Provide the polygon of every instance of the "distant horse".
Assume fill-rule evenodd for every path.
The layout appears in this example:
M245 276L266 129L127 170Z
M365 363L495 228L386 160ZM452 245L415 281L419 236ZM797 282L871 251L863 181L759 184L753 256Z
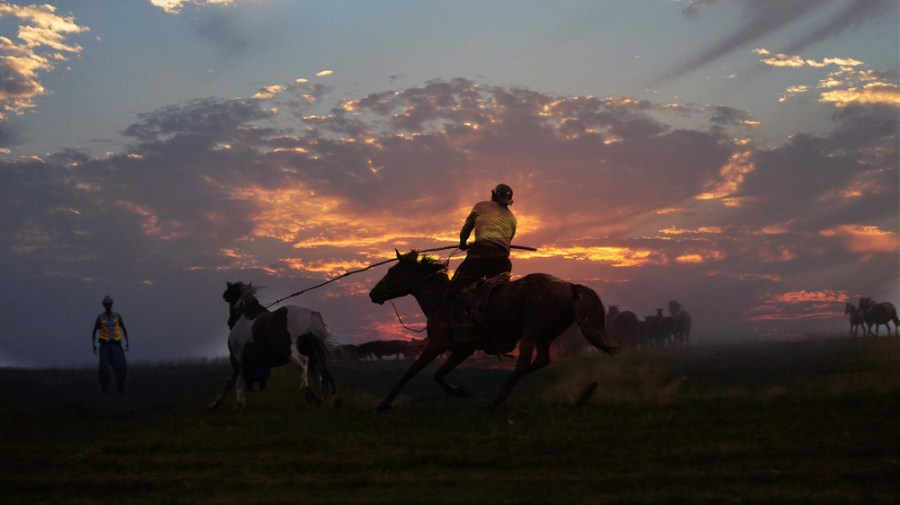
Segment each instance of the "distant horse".
M668 309L672 319L672 333L675 345L684 345L689 344L690 340L691 322L691 314L681 308L681 304L677 301L672 300L668 302Z
M610 336L618 341L633 347L638 347L638 328L639 322L637 316L631 311L626 310L620 312L617 306L611 305L608 310L607 315L607 332Z
M848 315L850 326L850 334L855 337L856 337L860 328L864 322L863 317L859 309L853 304L848 301L845 305L845 311L844 313Z
M655 323L655 328L653 328L653 338L657 346L661 347L665 347L671 344L672 342L671 338L674 332L674 319L670 316L663 316L663 308L658 308L657 313L654 319Z
M271 313L261 305L255 295L258 288L249 284L239 283L228 283L223 298L230 303L230 317L234 318L228 340L228 345L233 373L220 394L210 406L210 410L217 408L232 388L236 390L236 411L245 407L245 373L259 367L273 367L292 362L301 370L301 391L306 391L306 397L309 402L322 403L322 382L330 386L333 394L337 392L333 379L327 368L329 333L320 314L307 308L291 305L285 306ZM311 369L316 374L316 390L309 388L308 374ZM339 405L339 400L335 398L335 406Z
M895 327L895 333L900 337L900 329L897 328L900 324L896 309L891 303L887 302L877 303L869 297L860 298L860 305L859 309L867 328L867 335L871 335L878 336L879 325L885 325L889 337L891 334L889 322L893 322ZM875 327L875 333L871 332L873 324Z
M390 268L369 294L372 302L382 304L388 300L409 295L414 297L427 318L427 343L418 358L380 404L378 410L387 410L405 385L422 369L442 353L449 351L450 355L435 374L435 379L449 396L464 396L465 389L446 383L445 375L478 350L493 355L512 352L519 343L519 356L513 373L499 389L489 407L495 408L504 402L517 382L524 376L549 364L551 342L575 322L592 345L610 354L618 352L622 346L608 338L605 328L605 312L601 300L593 290L584 286L570 283L546 274L533 274L495 287L488 301L485 325L488 335L483 341L457 342L453 340L450 325L450 304L445 303L449 279L446 271L447 265L425 257L419 260L417 250L404 254L396 252L398 263ZM536 348L536 359L531 360Z
M395 356L399 359L401 357L406 357L409 347L409 341L398 339L380 340L369 341L359 345L357 348L358 355L366 358L371 356L380 361L385 357Z

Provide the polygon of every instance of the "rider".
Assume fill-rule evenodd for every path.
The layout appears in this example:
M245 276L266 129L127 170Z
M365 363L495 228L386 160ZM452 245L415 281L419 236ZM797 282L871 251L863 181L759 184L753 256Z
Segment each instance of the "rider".
M484 278L488 279L511 272L512 266L510 259L510 244L515 234L517 222L509 207L513 202L513 189L505 184L498 184L491 192L491 200L477 203L472 209L461 230L459 249L468 251L466 257L455 271L449 290L457 301L453 305L454 338L459 339L479 338L470 334L476 330L467 309L475 295L469 285ZM467 241L474 230L476 241L468 246Z

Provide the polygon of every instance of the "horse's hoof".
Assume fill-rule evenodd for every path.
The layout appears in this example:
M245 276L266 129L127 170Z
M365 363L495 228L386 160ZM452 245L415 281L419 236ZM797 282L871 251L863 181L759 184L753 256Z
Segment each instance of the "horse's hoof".
M377 411L381 412L388 411L390 408L390 403L384 402L383 402L378 405L377 410Z
M307 391L304 395L305 400L310 404L321 404L321 400L318 395L311 391Z
M341 408L342 406L342 401L340 398L336 398L333 402L333 407L336 408Z
M216 411L220 404L219 402L214 402L209 405L208 404L207 410L210 411Z

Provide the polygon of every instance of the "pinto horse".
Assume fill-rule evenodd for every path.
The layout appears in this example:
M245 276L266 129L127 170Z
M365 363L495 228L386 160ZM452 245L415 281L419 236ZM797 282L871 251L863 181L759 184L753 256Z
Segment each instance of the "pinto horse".
M231 328L228 343L233 373L220 394L210 406L210 410L217 408L231 389L236 389L236 410L242 410L245 405L245 376L249 370L279 366L292 361L301 371L301 389L310 403L322 404L323 382L330 386L332 394L336 394L337 390L333 378L327 368L327 360L330 344L329 332L320 314L307 308L291 305L284 306L273 312L269 311L260 304L255 295L259 288L242 282L228 283L223 298L229 303L230 313L229 324ZM308 376L311 370L316 378L316 388L310 388ZM339 405L340 400L335 399L335 406Z
M609 354L614 354L622 349L621 345L608 336L605 329L605 312L601 300L593 290L584 286L570 283L546 274L530 274L520 279L495 286L488 302L485 327L489 336L481 341L459 342L453 340L450 322L451 309L446 295L450 282L446 271L447 265L425 257L418 259L418 251L414 250L406 254L396 252L398 263L390 268L369 294L371 301L380 304L395 298L413 295L427 318L427 337L425 346L418 358L377 407L386 411L405 385L420 371L438 356L446 352L452 353L435 373L435 381L451 396L463 396L467 393L462 387L449 384L444 376L478 350L493 355L509 353L519 344L519 356L513 373L499 389L489 407L496 408L504 402L517 382L524 376L549 364L551 342L575 322L589 343ZM531 360L536 349L536 359Z

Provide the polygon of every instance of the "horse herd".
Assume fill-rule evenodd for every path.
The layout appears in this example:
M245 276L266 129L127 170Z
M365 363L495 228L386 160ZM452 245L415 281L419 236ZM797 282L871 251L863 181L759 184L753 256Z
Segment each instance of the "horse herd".
M425 341L421 339L410 340L396 339L376 340L368 341L358 345L352 344L346 344L336 345L333 349L333 355L337 360L351 361L382 360L386 358L405 359L415 359L425 347Z
M642 321L630 310L621 311L614 304L609 307L607 318L607 331L614 337L634 348L672 347L690 344L690 337L692 321L690 313L683 309L679 301L671 300L668 304L669 316L664 315L662 308L658 308L656 314L646 316Z
M848 301L845 306L845 313L848 317L850 325L850 334L855 337L861 329L864 336L878 336L879 326L884 325L887 331L887 335L891 336L891 329L889 323L893 322L894 326L894 333L900 337L900 319L898 319L896 308L889 302L876 302L870 297L861 297L859 303L858 307ZM874 333L872 329L874 325Z

